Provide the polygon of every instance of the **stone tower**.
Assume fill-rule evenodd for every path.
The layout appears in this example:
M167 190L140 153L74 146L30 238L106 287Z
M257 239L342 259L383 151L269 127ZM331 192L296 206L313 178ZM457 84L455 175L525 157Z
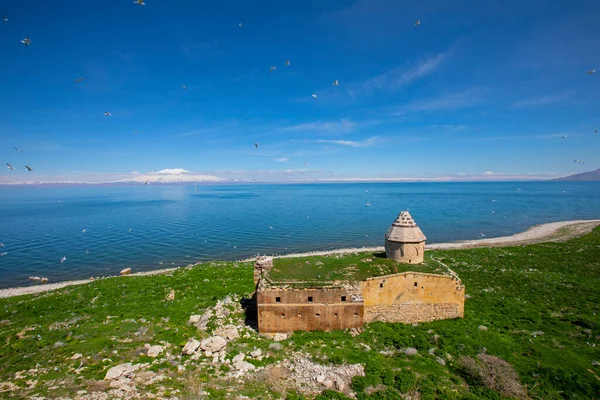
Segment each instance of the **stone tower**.
M387 257L398 262L414 264L423 262L426 237L414 221L408 211L402 211L393 223L385 235L385 248Z

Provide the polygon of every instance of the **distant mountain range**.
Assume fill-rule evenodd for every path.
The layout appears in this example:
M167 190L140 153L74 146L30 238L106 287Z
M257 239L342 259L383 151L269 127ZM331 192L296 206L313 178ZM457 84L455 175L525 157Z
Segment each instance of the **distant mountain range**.
M567 176L565 177L554 179L552 180L559 181L600 181L600 169L597 169L597 170L585 172Z

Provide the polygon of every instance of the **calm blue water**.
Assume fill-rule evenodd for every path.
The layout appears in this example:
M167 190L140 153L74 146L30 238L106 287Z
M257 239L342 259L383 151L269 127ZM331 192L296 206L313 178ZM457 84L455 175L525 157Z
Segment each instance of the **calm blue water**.
M123 268L131 266L135 272L216 259L233 260L260 254L295 252L345 247L383 245L383 234L401 210L408 209L427 236L429 243L486 237L502 236L522 231L534 224L563 220L600 218L600 182L515 182L509 183L408 183L198 186L198 191L184 186L7 187L0 187L0 242L5 244L0 253L9 252L0 258L0 288L32 284L27 276L47 276L51 282L116 274ZM68 257L64 263L59 263L63 256Z

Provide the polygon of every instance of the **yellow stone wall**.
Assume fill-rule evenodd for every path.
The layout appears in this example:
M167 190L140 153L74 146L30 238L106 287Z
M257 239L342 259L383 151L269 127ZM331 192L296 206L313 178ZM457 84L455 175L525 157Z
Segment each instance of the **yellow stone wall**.
M423 262L424 258L425 242L415 243L406 243L392 242L386 240L385 245L386 257L402 263L417 264Z
M367 279L361 283L361 291L364 301L364 322L370 322L375 321L413 323L452 318L464 318L464 287L458 279L448 276L410 272Z

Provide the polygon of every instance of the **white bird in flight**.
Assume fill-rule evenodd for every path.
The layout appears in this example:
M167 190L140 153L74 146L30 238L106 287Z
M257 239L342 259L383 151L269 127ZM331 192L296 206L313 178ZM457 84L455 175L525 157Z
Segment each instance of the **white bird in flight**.
M77 83L83 81L87 79L87 77L82 77L80 78L76 79L72 82L74 83Z
M568 136L567 135L563 135L561 138L563 139L567 139Z
M596 69L592 69L588 71L585 73L589 75L596 73Z
M187 88L184 84L182 87L182 88L184 91L188 89Z
M15 169L11 164L7 163L6 162L7 167L9 170L13 170Z
M137 131L132 132L137 135L138 134L140 133Z
M17 152L22 153L24 152L18 148L14 146L13 147Z
M30 172L34 170L30 167L28 166L27 166L24 167Z
M269 70L269 74L270 73L276 70L276 66L271 66Z
M145 2L144 4L143 0L136 0L132 3L140 5L145 6Z
M259 144L256 142L254 142L255 149L256 148L258 148Z
M31 40L29 38L25 38L20 42L22 43L26 46L24 47L28 47L29 44L31 44Z
M241 22L238 24L240 28L241 27L243 26Z
M574 160L574 163L579 163L583 164L583 161L581 160L576 160L578 159Z
M8 22L8 19L6 15L4 14L2 14L2 18L4 22Z
M104 114L106 116L111 116L111 113L107 111L105 111Z
M291 65L289 60L286 60L285 62L285 66L290 66Z
M333 83L333 86L338 86L339 85L339 81L337 80L336 79Z
M312 94L312 96L310 96L314 99L317 99L317 95L316 94Z
M415 26L419 26L421 24L420 20L415 20L414 25Z
M61 259L60 263L62 264L67 259L66 256L63 256Z

